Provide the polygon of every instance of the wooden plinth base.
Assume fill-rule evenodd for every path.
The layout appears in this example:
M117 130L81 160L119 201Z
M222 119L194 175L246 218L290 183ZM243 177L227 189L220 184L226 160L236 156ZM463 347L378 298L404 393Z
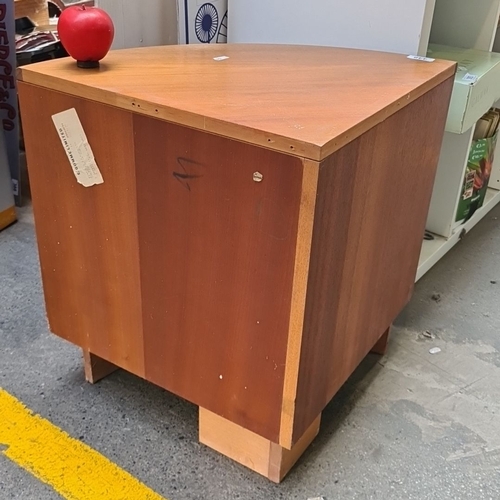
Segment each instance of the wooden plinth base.
M380 338L371 350L370 352L376 354L380 355L384 355L386 353L388 345L388 341L390 333L391 327L389 327Z
M199 441L209 447L256 472L277 483L281 482L286 475L318 434L321 416L320 414L293 447L289 450L208 410L200 407L199 412ZM118 369L117 366L83 349L86 380L93 384ZM389 327L382 335L373 347L370 352L381 355L386 353L390 331Z
M205 409L200 408L199 419L199 441L206 445L275 482L279 483L285 476L311 443L318 433L320 424L320 415L312 424L290 451L252 432Z
M85 377L88 382L93 384L117 370L118 368L117 366L91 353L87 350L83 348L83 353L85 373Z

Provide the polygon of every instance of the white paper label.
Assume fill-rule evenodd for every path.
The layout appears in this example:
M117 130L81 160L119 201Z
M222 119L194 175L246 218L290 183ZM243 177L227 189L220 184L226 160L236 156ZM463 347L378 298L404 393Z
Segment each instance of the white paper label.
M87 188L104 182L99 169L95 161L93 153L76 111L76 110L73 108L52 116L53 121L73 171L78 182Z
M224 60L229 59L229 56L220 56L212 58L216 61L220 61Z
M408 58L409 59L421 61L428 62L434 62L435 60L434 58L430 58L422 56L414 55L409 55Z
M471 83L475 83L478 79L478 77L479 76L467 73L463 76L462 80Z

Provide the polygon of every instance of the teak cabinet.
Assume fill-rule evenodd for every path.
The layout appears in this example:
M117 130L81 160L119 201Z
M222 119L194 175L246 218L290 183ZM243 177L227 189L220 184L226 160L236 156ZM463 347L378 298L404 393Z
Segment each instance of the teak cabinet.
M383 353L391 323L411 296L455 70L454 63L415 61L399 55L354 50L296 46L232 45L159 47L111 52L97 70L81 70L68 58L23 67L20 71L20 96L46 305L51 331L83 348L87 379L93 382L120 366L200 406L200 441L278 482L317 434L322 410L370 350ZM75 107L105 182L89 188L77 183L51 117Z

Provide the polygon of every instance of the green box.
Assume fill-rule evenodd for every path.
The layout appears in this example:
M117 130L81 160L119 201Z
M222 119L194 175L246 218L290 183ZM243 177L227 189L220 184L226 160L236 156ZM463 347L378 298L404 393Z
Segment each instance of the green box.
M469 220L478 208L479 209L483 205L487 190L491 172L498 135L498 130L493 137L479 140L473 141L470 151L460 198L458 206L456 221Z

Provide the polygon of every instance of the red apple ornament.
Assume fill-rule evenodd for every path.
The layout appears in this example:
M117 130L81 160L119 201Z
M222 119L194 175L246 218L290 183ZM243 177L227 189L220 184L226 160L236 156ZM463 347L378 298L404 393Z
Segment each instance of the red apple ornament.
M99 66L99 61L105 57L109 50L113 41L114 35L114 26L111 18L105 11L97 7L75 6L70 6L61 13L58 23L58 32L62 44L70 56L76 60L78 67L85 68L95 68Z

